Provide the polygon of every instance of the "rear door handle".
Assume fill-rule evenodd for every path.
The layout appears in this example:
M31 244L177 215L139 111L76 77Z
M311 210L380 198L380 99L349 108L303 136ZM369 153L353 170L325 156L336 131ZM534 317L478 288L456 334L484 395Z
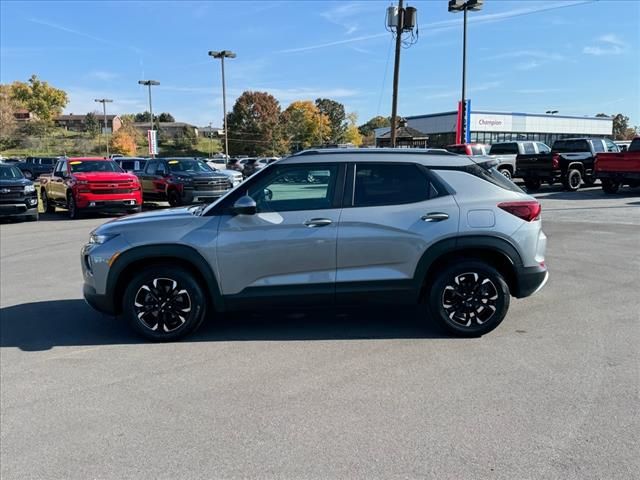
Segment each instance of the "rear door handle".
M310 228L313 228L326 226L331 224L333 222L329 219L323 218L314 218L304 222L304 225Z
M431 212L421 217L422 220L426 222L438 222L449 219L449 214L442 212Z

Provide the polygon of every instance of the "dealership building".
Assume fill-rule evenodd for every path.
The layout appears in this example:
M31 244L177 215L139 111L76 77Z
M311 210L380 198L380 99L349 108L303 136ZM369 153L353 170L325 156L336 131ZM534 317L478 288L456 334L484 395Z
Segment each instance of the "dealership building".
M542 114L518 113L514 112L510 113L491 111L475 111L471 110L469 122L470 141L480 143L491 144L499 142L519 140L531 140L543 142L551 146L556 139L568 137L605 137L612 138L613 119L608 117L588 117ZM447 112L406 117L408 126L429 136L428 143L430 147L440 147L455 143L457 118L457 111ZM390 129L376 129L376 137L381 136Z

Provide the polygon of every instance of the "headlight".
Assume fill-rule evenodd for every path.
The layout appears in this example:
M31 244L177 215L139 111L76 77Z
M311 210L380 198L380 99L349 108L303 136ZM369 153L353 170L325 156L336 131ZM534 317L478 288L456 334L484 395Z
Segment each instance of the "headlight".
M118 235L114 234L102 234L102 235L94 233L91 233L90 236L89 243L92 244L103 244L105 243L116 236Z
M26 185L24 188L24 193L26 194L35 192L35 187L32 183L31 185Z

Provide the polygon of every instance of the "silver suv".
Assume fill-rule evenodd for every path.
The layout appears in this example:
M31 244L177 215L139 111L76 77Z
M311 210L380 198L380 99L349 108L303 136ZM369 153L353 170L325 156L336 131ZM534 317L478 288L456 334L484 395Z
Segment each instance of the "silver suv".
M208 316L224 311L290 306L394 303L424 305L425 316L440 321L449 331L462 336L479 336L492 330L505 318L511 297L530 296L542 287L548 276L544 258L546 238L541 228L540 204L495 170L495 161L476 163L471 158L439 151L375 149L334 149L302 152L269 165L211 205L180 208L128 216L97 227L81 251L85 299L100 312L123 315L136 330L152 340L172 340L194 331Z

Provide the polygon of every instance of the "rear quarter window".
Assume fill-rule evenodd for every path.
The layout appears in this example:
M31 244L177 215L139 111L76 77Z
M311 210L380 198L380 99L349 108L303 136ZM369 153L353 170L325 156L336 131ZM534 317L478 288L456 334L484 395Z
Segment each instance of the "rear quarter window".
M457 170L474 176L499 187L506 190L515 192L524 193L522 189L521 189L510 180L500 173L492 164L496 162L484 162L482 163L476 163L462 167L452 168L446 170Z
M560 153L575 153L590 152L589 144L587 140L559 140L553 143L552 151Z

